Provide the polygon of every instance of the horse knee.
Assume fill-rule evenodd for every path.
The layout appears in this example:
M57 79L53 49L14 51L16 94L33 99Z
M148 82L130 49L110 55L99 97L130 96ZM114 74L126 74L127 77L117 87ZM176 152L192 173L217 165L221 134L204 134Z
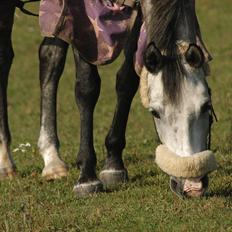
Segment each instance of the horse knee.
M57 63L66 55L67 47L68 49L68 44L62 40L57 38L50 38L46 37L42 42L39 49L39 57L40 61L45 62L50 61L50 63Z
M45 79L49 78L49 81L53 76L55 77L60 76L64 68L66 56L68 45L67 43L57 38L45 38L41 44L39 50L40 70L40 79L43 83Z
M136 73L134 69L133 65L129 65L125 63L118 72L117 74L116 89L117 95L122 98L127 99L133 98L138 88L139 84L139 78Z
M42 42L39 48L39 56L40 62L45 63L53 64L54 65L58 63L60 63L61 60L65 59L68 46L68 44L62 40L57 38L50 38L46 37Z
M76 98L78 105L87 104L94 107L98 99L100 92L101 80L100 78L96 67L90 64L86 63L82 63L82 64L77 66L77 77L75 90Z
M85 102L92 103L90 102L94 103L96 102L99 96L100 92L100 78L95 78L98 80L94 80L87 82L89 83L82 83L82 81L78 81L77 79L75 91L76 95L77 101L81 101L84 100Z

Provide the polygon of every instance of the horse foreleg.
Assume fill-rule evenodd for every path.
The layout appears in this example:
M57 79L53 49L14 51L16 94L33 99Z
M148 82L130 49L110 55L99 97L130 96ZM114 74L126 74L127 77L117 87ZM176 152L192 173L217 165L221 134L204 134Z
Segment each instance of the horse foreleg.
M139 79L137 75L134 70L133 60L125 60L125 61L121 68L117 74L116 88L117 96L117 103L113 120L111 127L105 140L105 144L107 149L107 158L103 169L100 174L100 178L102 182L106 185L114 185L118 183L122 183L127 181L128 179L127 171L123 164L122 155L123 150L126 144L125 133L131 104L134 96L138 88L139 83Z
M125 148L126 142L125 135L129 112L134 95L135 95L139 85L139 78L135 71L134 64L134 55L137 49L137 45L138 39L140 33L140 29L142 22L142 16L141 11L138 11L138 14L131 32L124 49L125 59L123 64L117 74L116 87L117 99L117 103L112 124L110 129L106 137L105 141L105 145L107 149L107 156L104 167L100 174L100 180L107 186L114 185L120 183L126 182L128 179L128 174L123 162L122 155L123 149Z
M85 61L79 56L78 52L74 47L74 56L76 64L76 85L75 89L76 99L80 114L80 121L81 125L80 134L80 146L78 155L77 160L77 164L80 169L80 175L79 179L77 183L74 187L74 191L79 195L83 195L91 193L98 192L102 190L102 184L97 178L95 170L96 164L96 156L93 143L93 115L94 109L98 99L100 93L100 89L101 81L96 66L90 64Z
M14 12L15 8L9 4L2 5L0 4L0 179L2 179L13 176L15 172L15 167L10 151L10 143L11 139L9 127L8 123L7 102L7 93L8 77L14 54L11 42L11 32L13 24L13 20Z
M68 174L67 167L64 162L60 159L59 154L59 141L57 133L56 112L57 90L59 81L61 76L63 72L66 56L68 45L67 43L57 38L45 38L42 43L39 50L40 66L40 76L41 98L41 123L40 134L38 143L39 149L44 161L45 166L42 172L43 177L48 180L60 178Z

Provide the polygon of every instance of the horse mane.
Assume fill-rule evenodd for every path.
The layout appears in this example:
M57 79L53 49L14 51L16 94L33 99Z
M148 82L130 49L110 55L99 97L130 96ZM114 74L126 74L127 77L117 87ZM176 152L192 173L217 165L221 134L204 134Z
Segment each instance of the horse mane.
M149 15L147 25L149 40L155 43L156 47L166 56L168 57L163 68L163 73L162 77L164 89L164 92L167 98L167 100L176 105L180 100L181 92L181 86L183 81L184 71L183 65L181 63L180 56L177 55L177 47L176 43L178 39L177 36L178 26L178 22L185 12L184 11L184 5L186 0L156 0L151 2L151 7L149 11ZM146 15L145 20L146 22Z

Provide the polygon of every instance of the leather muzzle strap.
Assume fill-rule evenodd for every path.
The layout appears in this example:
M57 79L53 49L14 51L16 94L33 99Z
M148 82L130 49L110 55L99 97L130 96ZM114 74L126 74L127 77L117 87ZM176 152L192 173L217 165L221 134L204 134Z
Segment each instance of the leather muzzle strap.
M121 6L128 6L133 8L134 7L138 4L139 1L137 0L113 0L111 1Z

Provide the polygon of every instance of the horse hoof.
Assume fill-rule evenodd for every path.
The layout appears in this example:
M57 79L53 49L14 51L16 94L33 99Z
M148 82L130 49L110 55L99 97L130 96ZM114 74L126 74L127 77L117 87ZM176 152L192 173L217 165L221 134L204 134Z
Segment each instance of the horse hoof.
M100 180L102 181L105 186L113 186L124 183L128 181L128 174L126 169L118 170L113 170L108 169L110 170L104 170L100 172Z
M16 174L16 168L14 167L7 167L3 168L0 168L0 180L8 179L12 179Z
M68 169L66 164L61 160L55 160L57 161L53 161L46 166L44 168L42 172L42 177L46 180L48 181L57 179L61 179L62 177L66 177L68 174Z
M78 183L74 186L73 190L78 197L83 197L98 193L103 191L103 185L101 181L97 180L93 181L92 181L85 183Z

